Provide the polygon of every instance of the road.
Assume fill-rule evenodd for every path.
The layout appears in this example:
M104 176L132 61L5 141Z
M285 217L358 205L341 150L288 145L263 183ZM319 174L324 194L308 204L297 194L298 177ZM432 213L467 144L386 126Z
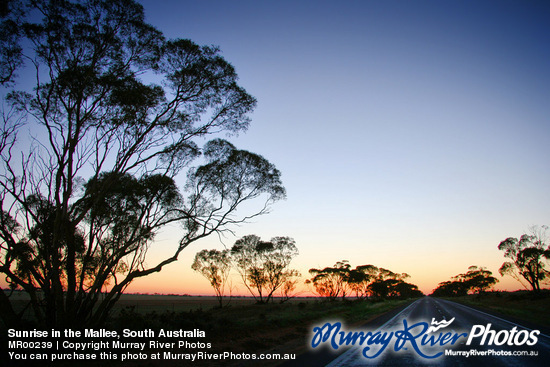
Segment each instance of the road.
M450 340L444 347L438 344L434 346L422 345L418 337L419 350L426 355L432 356L447 349L454 351L465 352L473 350L501 355L469 356L442 356L432 359L422 358L412 347L411 342L407 341L400 350L394 351L397 338L393 338L384 351L376 358L368 359L360 355L366 345L356 347L352 347L328 364L327 367L352 366L481 366L485 367L500 366L550 366L550 336L541 333L536 335L537 343L532 346L525 345L518 346L510 345L503 339L515 327L516 333L511 335L521 343L522 339L528 341L531 336L532 330L503 319L454 302L428 297L424 297L414 302L381 326L374 330L369 329L367 325L356 331L380 331L380 333L404 330L404 318L409 328L415 323L424 322L431 324L432 320L438 321L454 319L450 325L432 333L431 335L451 333L451 335L472 334L472 326L477 325L474 333L480 333L479 337L473 338L470 345L466 345L468 336L457 337L456 343L452 346ZM495 330L496 340L500 338L503 345L488 345L490 334L484 344L480 346L483 332L487 325L491 323L490 330ZM520 351L535 352L537 356L509 356L502 355L508 352L515 353ZM376 351L376 344L371 344L368 354L372 356ZM415 335L419 333L422 327L410 330L411 334ZM344 324L341 331L349 331ZM507 331L499 334L502 329Z

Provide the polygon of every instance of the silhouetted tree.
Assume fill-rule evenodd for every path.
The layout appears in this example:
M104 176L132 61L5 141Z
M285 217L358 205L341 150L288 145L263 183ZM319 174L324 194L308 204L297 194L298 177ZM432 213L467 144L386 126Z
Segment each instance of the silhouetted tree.
M295 270L289 268L291 260L298 254L298 250L293 239L288 237L277 237L273 238L268 242L261 241L260 237L253 235L248 235L236 241L231 249L231 253L233 260L245 286L249 291L258 303L268 303L272 298L277 290L284 286L288 287L287 292L291 291L293 279L300 274Z
M424 294L419 290L417 285L405 282L401 280L393 285L392 293L395 297L404 299L415 298L424 296Z
M387 298L391 296L395 296L392 291L395 286L399 283L399 280L390 278L391 279L377 279L370 284L369 287L372 297L380 298L383 299Z
M347 282L352 292L355 292L357 298L367 298L370 294L369 287L374 278L372 270L374 268L376 268L372 265L361 265L363 266L358 266L354 269L350 270Z
M455 281L447 281L439 283L437 288L433 291L432 296L448 297L454 297L463 296L467 295L468 290L463 282Z
M217 47L201 46L185 39L167 40L157 29L144 22L143 6L131 0L63 1L33 0L11 0L1 9L0 44L1 81L8 90L0 136L0 270L11 287L18 287L28 293L35 318L42 325L56 328L91 326L102 323L121 294L134 279L160 271L164 266L177 260L182 250L195 241L267 212L272 202L285 196L279 171L260 155L238 149L226 140L214 139L204 143L206 138L245 131L256 100L238 85L235 69L220 56ZM146 262L146 256L157 233L170 224L177 224L182 232L170 255L155 263ZM31 71L25 75L36 75L34 89L27 91L15 90L17 69L23 60L28 60ZM5 323L13 323L18 317L6 292L0 290L0 309ZM242 202L262 198L260 207L247 214L240 210ZM188 178L179 188L176 177Z
M23 57L22 48L19 43L22 34L21 23L22 18L25 14L26 8L22 5L20 1L14 0L3 0L0 4L0 84L6 84L10 82L14 79L16 69L22 65L23 61Z
M305 282L313 285L316 293L330 300L336 300L340 295L343 299L349 291L354 292L357 298L364 298L371 297L384 299L387 298L408 298L419 297L423 295L416 285L404 282L410 276L405 273L395 273L390 270L377 267L373 265L360 265L352 269L347 260L343 260L336 263L333 267L329 267L322 269L310 269L309 271L313 278Z
M469 266L468 272L458 275L453 278L457 280L464 283L464 288L469 292L478 293L478 294L486 291L495 285L499 280L492 276L492 272L482 267L474 266Z
M287 270L287 273L284 282L280 288L280 303L286 302L296 296L295 290L298 283L299 277L301 276L300 272L294 269Z
M212 250L202 250L196 254L192 265L192 269L200 273L209 281L215 292L216 297L219 303L219 308L223 307L223 302L228 279L232 265L229 250L218 251L214 249Z
M423 295L416 285L411 284L403 281L410 276L405 273L395 273L387 269L377 267L373 265L361 265L351 270L349 262L345 260L336 263L333 267L327 267L323 269L309 269L313 277L305 282L313 285L316 293L330 300L335 300L340 296L344 299L348 291L355 292L357 298L363 298L372 297L384 299L392 297L397 298L407 298L418 297Z
M368 289L371 297L383 298L394 297L399 297L400 295L396 287L406 279L410 277L407 273L395 273L387 269L378 267L371 265L362 266L362 268L369 273L372 278L372 282L369 284Z
M340 296L345 299L349 286L348 282L350 273L350 266L347 260L338 261L333 267L327 267L323 269L319 269L311 268L309 271L313 278L306 281L306 283L313 284L316 293L332 301L337 299Z
M521 279L526 280L533 292L539 292L541 288L541 283L545 283L549 278L550 272L546 268L545 262L550 258L550 246L547 244L548 240L547 232L548 226L532 227L531 234L524 234L519 239L510 237L500 243L498 248L505 252L505 257L512 259L512 262L504 262L499 270L500 275L509 275L520 282L523 286L527 288Z
M499 280L492 276L492 272L483 267L473 266L469 266L468 272L456 275L449 281L439 283L438 287L431 293L435 296L444 296L449 297L460 296L464 296L470 293L482 293L489 289L497 283Z

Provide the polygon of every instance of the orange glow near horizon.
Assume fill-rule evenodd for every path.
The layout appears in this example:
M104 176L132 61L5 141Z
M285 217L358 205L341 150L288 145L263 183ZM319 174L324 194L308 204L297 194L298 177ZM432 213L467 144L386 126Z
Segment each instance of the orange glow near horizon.
M214 292L206 279L201 275L193 271L182 266L178 266L177 269L168 269L134 281L127 289L125 293L164 294L190 295L197 296L213 296ZM427 295L432 293L439 283L448 280L453 276L467 271L467 267L445 278L437 275L427 273L415 275L411 273L411 277L406 280L408 283L416 284L423 293ZM514 291L526 289L521 284L509 276L501 277L496 270L489 269L499 281L493 289L497 291ZM298 268L302 275L295 292L297 296L316 296L311 287L305 284L305 280L309 278L308 268ZM237 273L232 273L230 279L233 289L231 293L233 296L250 296ZM389 268L393 271L399 271L399 269ZM231 294L226 292L227 295Z
M214 292L208 284L206 280L192 284L183 287L177 284L169 284L165 283L159 287L157 280L149 279L142 279L136 281L128 287L126 293L157 294L169 294L199 296L214 296ZM512 292L525 289L518 282L511 278L501 278L493 290L498 291L505 291ZM301 297L317 296L304 282L303 278L296 290L296 296ZM409 282L418 285L420 290L426 295L429 295L438 285L432 286L433 281L428 284L416 283L409 279ZM252 296L240 285L238 289L233 291L232 296Z
M206 279L201 275L191 270L190 267L178 266L177 264L173 264L162 271L145 277L136 279L126 290L125 293L190 295L193 296L214 296L214 292ZM411 277L405 281L417 285L424 294L429 295L436 288L439 283L450 279L450 277L442 278L425 273L421 275L417 275L410 273ZM496 291L509 291L511 292L525 289L519 282L508 276L502 277L493 271L493 274L499 281L493 289ZM308 268L300 269L302 276L298 283L295 293L297 297L303 297L316 296L311 287L305 284L305 280L309 278ZM240 296L251 296L241 282L243 282L237 274L233 273L230 277L232 292L227 291L225 295ZM0 285L3 288L7 288L7 283L2 279ZM459 272L467 272L466 268ZM399 269L391 269L392 272ZM451 276L457 275L457 272Z

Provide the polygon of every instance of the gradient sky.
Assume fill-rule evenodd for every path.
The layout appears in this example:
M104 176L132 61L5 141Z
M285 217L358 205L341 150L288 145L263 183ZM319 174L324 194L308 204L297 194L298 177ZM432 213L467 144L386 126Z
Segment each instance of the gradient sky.
M178 262L165 268L161 273L136 281L128 291L203 294L211 293L208 282L189 268L194 256L200 249L230 247L241 235L256 234L266 239L276 236L289 236L295 239L301 254L293 263L306 277L308 268L330 266L339 260L348 259L352 265L372 264L412 275L410 281L430 293L439 283L467 270L470 265L486 266L501 280L496 289L519 289L521 284L497 275L504 258L496 246L507 237L518 237L534 225L550 224L550 6L549 2L517 1L162 1L142 0L148 21L171 38L189 38L200 44L220 45L223 56L236 67L242 86L259 100L248 132L231 140L240 148L259 153L275 164L282 172L289 198L274 205L272 213L235 229L235 237L212 237L186 248ZM173 248L177 240L165 232L152 248L150 264Z

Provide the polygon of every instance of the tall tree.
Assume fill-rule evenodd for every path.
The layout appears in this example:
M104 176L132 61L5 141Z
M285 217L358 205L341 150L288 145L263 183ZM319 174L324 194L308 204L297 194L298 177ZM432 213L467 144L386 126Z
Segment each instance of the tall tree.
M523 281L527 281L533 292L539 292L541 288L541 283L546 283L550 277L550 272L547 268L546 262L550 259L550 247L547 234L548 226L535 226L530 229L530 234L523 234L519 239L510 237L501 242L498 246L499 249L505 252L504 256L513 260L503 263L498 272L502 275L509 275L520 282L523 286L527 288Z
M287 293L291 290L287 288L292 286L292 280L300 274L295 270L290 268L290 261L299 253L293 239L288 237L276 237L271 239L271 241L262 241L261 238L255 235L248 235L236 241L231 250L231 254L237 269L245 286L258 303L267 303L271 301L276 291L283 288L283 297L287 298L289 296L284 294L286 288Z
M202 250L196 254L192 265L192 269L202 274L210 283L214 290L220 308L224 306L224 299L225 291L232 264L229 250L218 251L214 249L212 250Z
M190 243L267 212L272 202L285 197L279 171L260 155L238 149L227 141L215 137L220 134L235 134L246 130L256 101L238 84L236 71L220 54L216 47L198 45L187 39L166 40L161 32L144 22L143 6L131 0L86 0L80 1L12 0L1 17L3 29L12 29L10 41L26 40L10 48L0 39L0 65L9 65L11 69L1 75L7 96L0 139L0 271L11 286L21 288L29 294L31 306L39 323L49 327L79 327L101 324L122 293L134 279L157 272L174 261ZM170 224L178 224L182 233L170 256L150 265L146 260L156 234ZM17 90L16 68L28 59L26 76L35 75L34 86L31 90ZM18 317L6 292L0 290L0 308L5 323L12 323ZM251 199L261 199L259 207L248 213L236 209ZM29 11L14 13L17 8Z

